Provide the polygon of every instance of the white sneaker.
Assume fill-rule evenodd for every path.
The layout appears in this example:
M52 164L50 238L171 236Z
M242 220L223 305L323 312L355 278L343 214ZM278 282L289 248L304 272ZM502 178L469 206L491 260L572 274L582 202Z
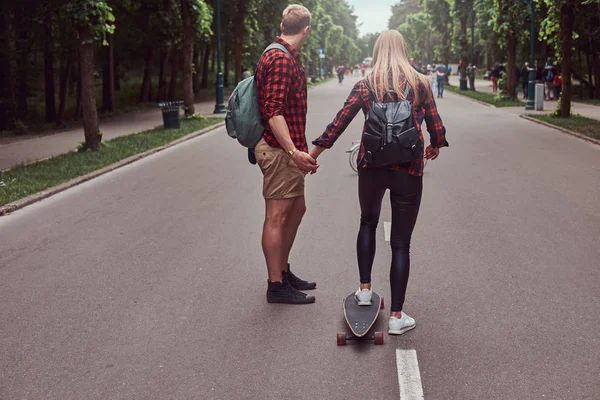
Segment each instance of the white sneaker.
M359 306L371 306L372 304L371 300L372 296L372 290L368 289L362 289L361 291L360 287L355 293L355 299L357 302Z
M407 315L407 314L403 312L401 318L390 317L388 334L393 335L400 335L406 332L415 328L416 324L415 320Z

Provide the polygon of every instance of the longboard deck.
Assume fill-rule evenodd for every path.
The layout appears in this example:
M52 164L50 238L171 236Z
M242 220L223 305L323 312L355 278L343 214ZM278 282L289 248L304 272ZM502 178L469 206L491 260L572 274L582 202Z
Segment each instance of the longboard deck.
M380 311L381 306L380 297L377 293L373 292L372 295L372 306L359 306L355 299L355 295L353 292L345 298L343 305L345 320L352 332L357 337L362 337L366 335L372 327L377 319Z

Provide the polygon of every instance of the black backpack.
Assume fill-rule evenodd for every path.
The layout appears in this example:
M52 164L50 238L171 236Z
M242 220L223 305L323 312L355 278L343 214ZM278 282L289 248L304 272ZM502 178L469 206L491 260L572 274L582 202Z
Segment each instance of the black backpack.
M366 115L366 129L362 136L362 140L365 151L365 162L371 166L386 166L407 163L423 157L424 153L424 147L412 113L413 106L411 102L406 99L412 88L407 84L403 100L393 102L381 103L377 100L377 96L369 89L374 98L374 102ZM386 94L391 96L396 93L390 89Z

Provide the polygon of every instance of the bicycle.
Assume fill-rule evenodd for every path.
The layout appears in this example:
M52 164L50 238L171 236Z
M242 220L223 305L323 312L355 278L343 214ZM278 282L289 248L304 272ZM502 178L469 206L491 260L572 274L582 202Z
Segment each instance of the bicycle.
M360 146L361 142L360 140L356 141L352 141L352 145L350 149L345 152L350 154L349 155L349 164L353 171L357 173L358 173L358 158L360 150ZM424 167L427 165L428 159L424 157Z

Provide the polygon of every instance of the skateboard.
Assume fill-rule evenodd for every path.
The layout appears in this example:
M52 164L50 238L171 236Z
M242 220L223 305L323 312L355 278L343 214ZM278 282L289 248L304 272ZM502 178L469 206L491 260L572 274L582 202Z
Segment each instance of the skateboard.
M384 299L374 292L372 294L372 306L359 306L355 298L355 294L352 293L346 297L343 303L343 307L345 320L353 335L351 336L344 332L337 333L337 342L338 346L343 346L347 344L347 340L359 340L364 339L373 340L375 345L383 345L384 339L383 332L374 332L373 335L367 335L370 331L378 317L380 310L384 308Z

